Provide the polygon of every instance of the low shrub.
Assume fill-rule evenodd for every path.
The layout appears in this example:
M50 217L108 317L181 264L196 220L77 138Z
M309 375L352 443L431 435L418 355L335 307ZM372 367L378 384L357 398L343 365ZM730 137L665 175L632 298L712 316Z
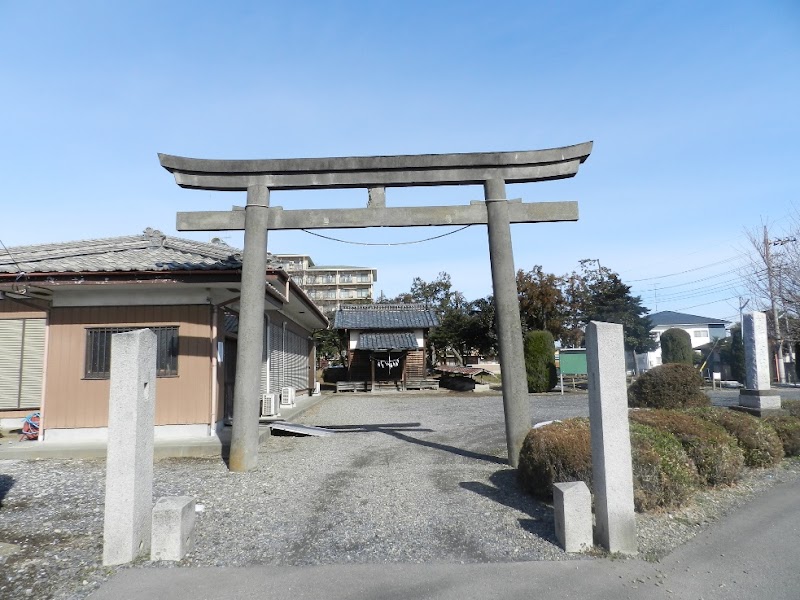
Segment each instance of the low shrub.
M668 508L679 506L685 502L700 482L695 466L676 437L668 432L643 424L632 422L630 426L634 485L634 504L637 511L642 512L658 508Z
M786 456L795 456L800 455L800 418L792 416L774 416L764 418L763 421L775 430L782 443L784 452Z
M706 408L702 409L693 409L690 413L721 426L730 434L735 437L744 454L745 465L752 467L769 467L778 463L784 456L783 444L775 429L760 419L746 413L734 411L724 408Z
M739 478L744 462L743 453L735 438L729 434L720 426L692 415L672 410L632 410L629 417L632 421L655 427L673 433L682 444L686 452L695 464L701 483L708 485L731 484Z
M591 490L592 484L592 467L589 423L587 419L575 418L530 430L521 449L518 473L522 486L533 495L545 499L551 498L554 483L583 480ZM686 500L698 483L699 479L692 463L678 440L669 433L649 426L631 423L631 441L633 465L634 500L636 510L641 511L678 506Z
M550 499L554 482L584 481L591 490L592 484L592 469L589 422L584 418L576 418L549 424L529 431L525 439L520 453L518 475L522 486L535 496Z
M789 415L800 419L800 400L782 400L782 408L788 411Z
M671 409L687 407L701 407L710 405L710 398L700 390L703 383L701 375L693 367L683 364L665 364L654 368L641 375L628 389L628 405L635 408L648 408Z

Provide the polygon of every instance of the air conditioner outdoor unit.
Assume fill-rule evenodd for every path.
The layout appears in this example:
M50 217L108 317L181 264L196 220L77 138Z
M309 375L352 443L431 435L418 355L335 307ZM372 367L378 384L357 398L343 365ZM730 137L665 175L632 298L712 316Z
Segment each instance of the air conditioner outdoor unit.
M282 387L280 395L280 402L281 406L295 406L295 389L292 387Z
M278 399L274 393L266 393L261 395L261 416L264 417L280 416L278 404Z

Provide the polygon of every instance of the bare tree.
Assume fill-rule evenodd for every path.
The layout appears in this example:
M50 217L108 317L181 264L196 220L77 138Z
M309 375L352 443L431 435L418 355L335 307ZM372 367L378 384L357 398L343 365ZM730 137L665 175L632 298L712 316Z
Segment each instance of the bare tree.
M778 237L771 233L768 225L764 224L759 228L745 231L751 247L750 260L743 272L743 279L753 298L756 307L768 313L771 336L775 343L776 364L778 379L782 384L787 381L784 360L784 342L788 342L789 356L793 354L792 343L797 341L797 319L800 306L800 250L797 240L800 235L800 217L796 212L791 218L789 234L783 237Z

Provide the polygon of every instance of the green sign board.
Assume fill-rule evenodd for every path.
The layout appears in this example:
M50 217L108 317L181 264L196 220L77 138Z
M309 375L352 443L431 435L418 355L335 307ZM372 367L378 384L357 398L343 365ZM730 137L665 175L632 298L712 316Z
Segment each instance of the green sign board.
M562 375L587 375L587 370L586 349L561 349L559 355L560 371Z

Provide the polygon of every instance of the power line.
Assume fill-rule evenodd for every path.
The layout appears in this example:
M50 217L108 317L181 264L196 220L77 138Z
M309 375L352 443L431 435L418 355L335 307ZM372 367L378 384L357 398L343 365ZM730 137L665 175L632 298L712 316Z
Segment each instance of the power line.
M722 264L725 264L741 258L741 255L715 262L678 272L664 275L632 280L628 280L628 283L633 283L645 281L649 281L671 277L697 271Z

